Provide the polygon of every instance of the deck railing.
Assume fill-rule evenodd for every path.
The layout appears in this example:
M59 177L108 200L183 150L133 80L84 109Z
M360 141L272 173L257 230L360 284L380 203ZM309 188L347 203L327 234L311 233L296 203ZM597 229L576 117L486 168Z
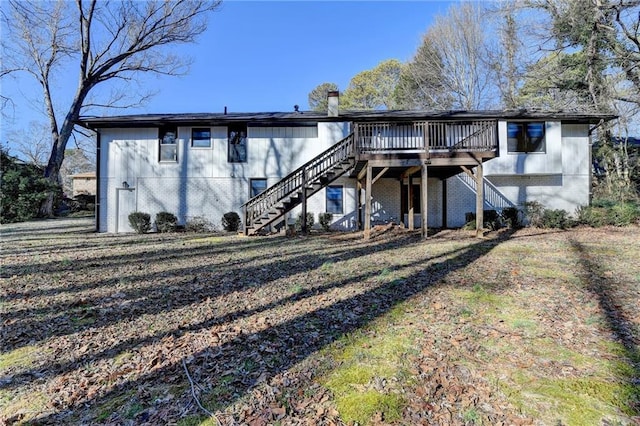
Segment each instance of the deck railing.
M382 122L360 123L354 123L354 132L358 153L365 154L400 152L463 151L488 151L497 149L497 120L476 120L463 122L441 121L417 121L409 123Z

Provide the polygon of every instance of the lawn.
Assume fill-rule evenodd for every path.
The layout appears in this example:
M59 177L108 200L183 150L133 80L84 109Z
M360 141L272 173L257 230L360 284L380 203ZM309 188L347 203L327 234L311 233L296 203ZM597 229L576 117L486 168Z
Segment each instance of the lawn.
M465 231L441 231L424 242L417 233L396 229L380 230L367 242L357 233L334 233L292 237L243 237L221 234L172 234L116 235L95 234L88 219L63 219L1 226L0 423L71 424L177 424L181 425L282 424L468 424L622 425L640 423L640 227L556 231L528 229L490 233L482 240Z

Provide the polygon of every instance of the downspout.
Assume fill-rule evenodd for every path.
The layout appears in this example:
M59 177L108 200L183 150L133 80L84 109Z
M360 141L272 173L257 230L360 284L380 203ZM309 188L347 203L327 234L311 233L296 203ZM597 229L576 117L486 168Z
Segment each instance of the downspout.
M100 204L101 186L101 160L100 162L101 154L101 133L96 129L93 130L96 132L96 188L95 211L95 220L96 232L100 232L100 214L101 208Z

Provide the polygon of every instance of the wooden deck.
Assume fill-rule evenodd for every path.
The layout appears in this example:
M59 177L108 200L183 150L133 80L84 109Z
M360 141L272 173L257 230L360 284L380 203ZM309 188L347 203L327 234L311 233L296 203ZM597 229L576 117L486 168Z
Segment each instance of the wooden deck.
M497 120L476 120L463 122L447 121L419 121L407 123L386 122L354 123L353 128L355 143L355 151L356 166L351 174L352 177L362 176L362 171L367 165L376 168L389 168L388 174L405 174L404 170L426 164L430 167L432 176L446 177L459 173L462 167L472 168L498 155Z
M444 179L464 171L476 182L478 190L476 196L476 227L478 236L482 236L484 195L483 190L483 162L498 155L498 139L497 120L472 120L466 121L370 122L353 124L353 133L355 141L355 167L351 174L358 182L358 197L364 189L364 200L357 200L358 205L364 204L363 226L365 238L370 236L372 203L375 196L372 191L374 182L383 177L397 177L409 179L407 199L411 200L411 182L414 177L421 180L422 202L421 211L428 212L428 177ZM422 224L423 237L427 237L427 215L423 215ZM409 227L413 229L413 207L410 203L408 207L409 215Z
M387 174L409 178L421 176L422 198L423 202L422 211L427 211L427 180L429 176L443 178L465 171L479 183L477 206L481 206L477 217L478 231L482 226L482 162L496 156L498 151L497 120L448 121L372 122L352 122L352 133L260 194L245 203L244 208L245 234L252 235L271 223L282 220L287 212L301 204L304 218L308 198L342 175L347 175L356 179L358 188L365 190L364 203L358 200L357 205L365 205L364 224L365 238L369 235L373 183ZM421 226L426 239L427 233L426 214Z

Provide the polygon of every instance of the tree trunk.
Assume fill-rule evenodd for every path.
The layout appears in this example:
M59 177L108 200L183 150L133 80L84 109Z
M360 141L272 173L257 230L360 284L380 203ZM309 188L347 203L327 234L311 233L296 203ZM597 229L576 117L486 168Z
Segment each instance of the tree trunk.
M49 160L44 172L44 177L57 187L61 189L61 183L60 172L62 165L67 144L72 134L75 123L79 117L81 108L88 93L92 85L85 80L79 87L61 128L59 134L54 127L52 131L53 139L53 146ZM55 192L51 191L41 204L38 214L41 217L54 217ZM52 123L55 123L55 117L49 117L53 118ZM53 114L52 109L48 114Z

